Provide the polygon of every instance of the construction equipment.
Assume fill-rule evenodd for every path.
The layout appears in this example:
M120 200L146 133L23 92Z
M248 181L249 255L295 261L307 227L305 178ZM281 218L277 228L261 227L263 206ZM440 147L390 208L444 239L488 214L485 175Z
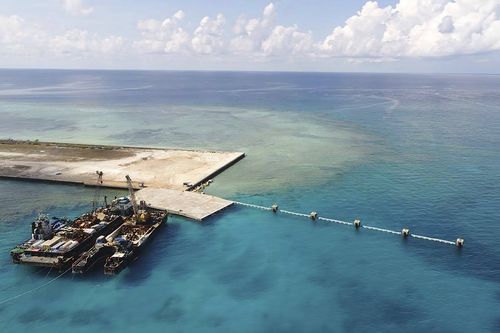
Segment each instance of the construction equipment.
M132 201L134 215L137 220L138 217L138 207L135 195L134 190L132 183L132 181L129 175L126 175L126 178L129 192L130 198L131 203Z
M96 171L97 179L96 187L92 203L93 207L93 210L97 209L99 206L99 199L100 191L102 186L103 180L103 172L101 171Z

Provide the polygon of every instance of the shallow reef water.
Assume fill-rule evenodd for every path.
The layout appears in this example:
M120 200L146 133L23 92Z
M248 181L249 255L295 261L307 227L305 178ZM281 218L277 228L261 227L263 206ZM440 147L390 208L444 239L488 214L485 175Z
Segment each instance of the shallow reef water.
M464 237L464 248L365 230L253 209L235 205L200 224L174 216L138 259L116 277L106 278L99 269L82 278L68 274L39 289L0 305L0 332L53 332L70 328L74 332L102 331L141 332L173 331L180 332L499 332L500 328L500 276L498 239L500 235L500 77L483 75L442 75L97 71L0 70L3 84L0 88L0 137L57 141L242 151L248 156L215 178L206 192L233 200L268 206L275 202L283 209L352 221L356 217L365 224L398 231L407 226L414 233L451 240ZM39 212L73 217L89 209L94 190L85 187L0 180L0 301L36 288L58 276L58 272L10 264L9 249L29 237L29 225ZM109 197L125 192L105 190Z

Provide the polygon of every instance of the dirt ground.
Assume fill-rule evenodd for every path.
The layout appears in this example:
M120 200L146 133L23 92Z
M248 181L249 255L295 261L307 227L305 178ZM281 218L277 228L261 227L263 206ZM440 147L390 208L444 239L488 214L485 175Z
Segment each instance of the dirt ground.
M49 143L30 141L19 141L5 140L0 142L0 176L9 177L83 183L90 185L96 184L97 180L96 171L103 171L103 184L107 186L126 187L125 175L130 175L134 182L134 187L140 187L142 182L146 187L166 188L182 190L189 188L186 184L194 185L223 170L243 157L244 153L234 152L218 152L204 151L106 146L100 146L77 144Z

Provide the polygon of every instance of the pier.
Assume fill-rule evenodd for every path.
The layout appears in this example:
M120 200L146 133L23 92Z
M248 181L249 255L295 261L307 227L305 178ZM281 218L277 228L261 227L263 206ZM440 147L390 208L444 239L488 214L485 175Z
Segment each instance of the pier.
M22 180L43 181L127 189L126 175L130 175L134 189L138 190L137 195L140 200L144 200L153 207L177 215L200 221L231 205L231 201L191 191L209 180L243 158L245 154L241 152L229 152L202 150L189 150L140 147L76 144L47 142L3 140L0 144L0 177ZM96 171L100 176L96 182Z
M183 216L194 220L201 221L210 216L233 204L234 202L209 195L193 192L184 191L182 192L176 190L155 188L145 188L136 192L137 199L147 202L152 208L164 210L171 214Z

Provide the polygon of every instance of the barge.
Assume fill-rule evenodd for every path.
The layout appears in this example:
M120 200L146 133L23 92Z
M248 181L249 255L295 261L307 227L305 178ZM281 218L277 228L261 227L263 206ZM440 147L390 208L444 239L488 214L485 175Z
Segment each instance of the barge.
M125 219L125 222L107 236L102 236L97 239L95 245L81 255L72 265L72 272L76 274L83 274L89 271L95 266L100 265L104 265L104 273L107 275L113 275L119 272L134 258L138 255L139 251L159 228L167 221L167 213L162 211L157 211L150 208L143 202L141 202L141 207L138 213Z
M136 258L142 248L152 237L162 225L166 222L168 217L166 212L158 211L153 211L143 210L140 214L138 219L131 219L106 238L109 243L113 244L116 250L106 261L104 265L104 273L107 275L114 275L118 273L127 266L130 261Z
M14 263L54 268L62 270L70 266L80 254L92 247L99 236L107 235L118 228L124 221L124 216L112 214L108 207L101 207L89 213L85 213L71 222L68 222L56 229L51 224L47 222L47 218L39 219L32 224L32 237L14 248L11 252L11 256Z
M130 197L115 198L109 206L105 197L105 205L82 215L73 221L66 219L55 219L52 223L47 215L40 215L38 219L32 223L32 237L10 251L13 263L54 268L61 270L71 267L73 273L85 273L98 263L104 264L104 274L115 274L125 267L151 237L167 219L167 212L153 209L143 201L137 204L131 179L128 175L126 176ZM98 184L102 184L102 172L96 171L98 178ZM97 191L92 205L95 209L97 202Z
M168 216L167 212L153 209L143 199L138 206L136 199L131 179L127 174L126 178L128 186L130 199L124 198L115 199L113 212L129 212L132 208L133 214L126 217L124 223L110 233L107 237L101 236L97 239L95 244L89 250L85 252L76 260L72 266L72 272L76 274L82 274L87 272L95 265L104 261L104 273L107 275L114 275L121 271L132 259L136 257L139 251L152 236L167 220Z

